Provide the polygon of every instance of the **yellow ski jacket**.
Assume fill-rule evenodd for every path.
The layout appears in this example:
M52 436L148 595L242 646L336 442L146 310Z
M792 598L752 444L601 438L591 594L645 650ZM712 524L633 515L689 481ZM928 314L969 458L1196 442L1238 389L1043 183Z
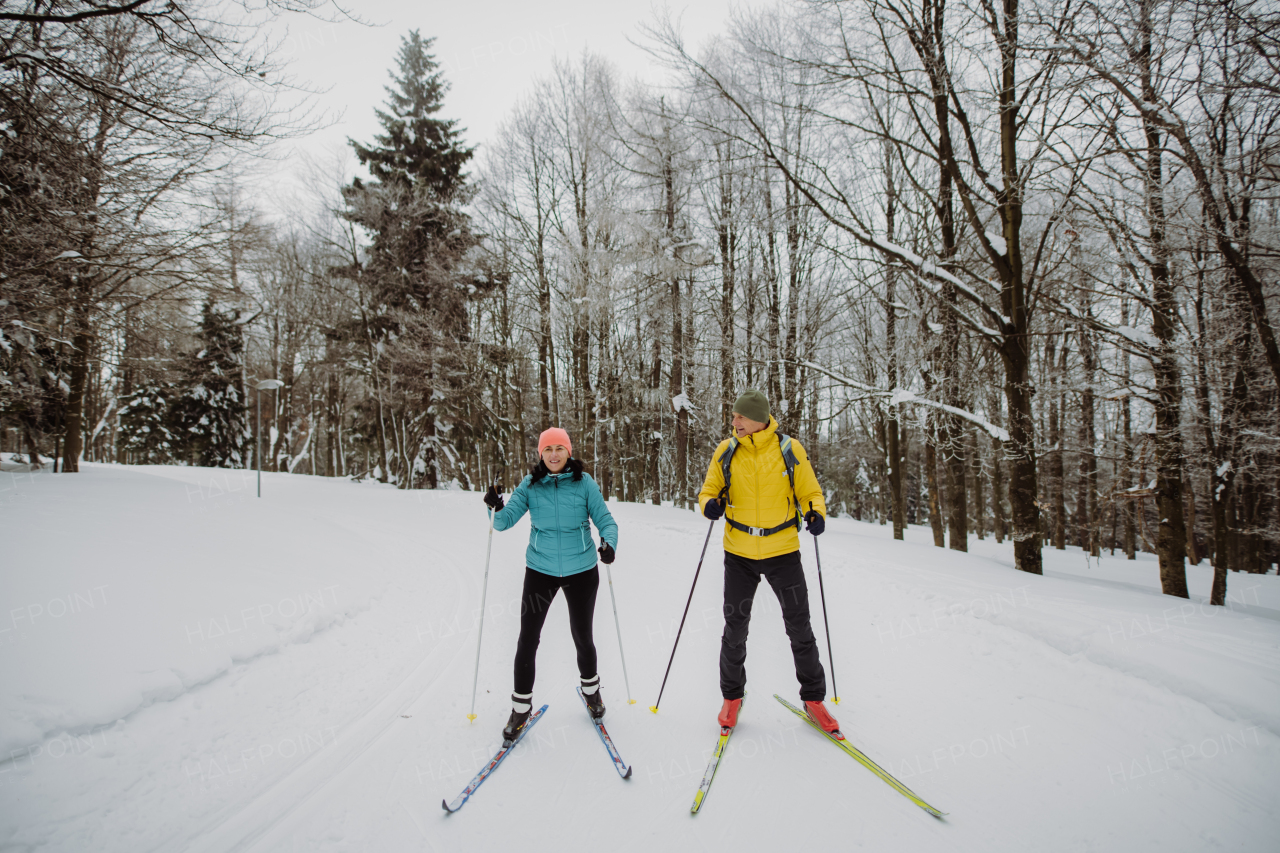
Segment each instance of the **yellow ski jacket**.
M741 439L731 461L729 501L726 516L744 525L767 529L787 521L796 511L777 432L778 424L771 416L767 428ZM755 536L725 524L724 550L751 559L761 559L796 552L799 548L799 530L794 526L768 536ZM795 469L795 495L798 499L801 515L809 511L809 503L825 517L826 511L823 494L805 450L797 440L792 439L792 448L798 463ZM718 496L724 485L721 457L731 442L727 438L717 448L711 460L705 481L699 495L699 510L704 509L707 501Z

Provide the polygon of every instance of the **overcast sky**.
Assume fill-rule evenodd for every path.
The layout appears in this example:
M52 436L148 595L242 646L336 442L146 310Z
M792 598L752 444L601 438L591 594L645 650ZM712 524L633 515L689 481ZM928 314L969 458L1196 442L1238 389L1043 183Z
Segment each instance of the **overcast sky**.
M345 1L371 27L351 22L329 24L297 15L279 24L280 53L299 84L324 91L313 100L319 110L340 119L295 144L292 154L270 168L269 184L288 185L306 157L329 164L344 148L347 137L368 143L379 129L373 110L383 104L388 75L403 35L416 27L423 37L435 37L434 51L451 85L442 116L459 120L469 144L482 146L533 80L549 73L554 58L578 56L585 48L610 58L625 77L657 75L649 56L628 42L628 36L638 40L638 23L654 20L654 7L645 2L621 3L596 0L426 0L362 0L355 4ZM733 6L758 5L762 0L703 0L685 5L677 0L669 6L681 19L687 44L695 46L722 29Z

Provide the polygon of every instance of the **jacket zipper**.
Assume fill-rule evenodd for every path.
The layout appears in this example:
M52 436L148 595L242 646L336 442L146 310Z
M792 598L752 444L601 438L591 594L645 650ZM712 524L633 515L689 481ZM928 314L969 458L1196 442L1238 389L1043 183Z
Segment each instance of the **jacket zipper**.
M559 517L559 501L558 496L559 478L558 474L554 476L554 483L556 494L554 498L556 521L556 528L558 532L560 530ZM557 565L557 570L562 569L562 566Z

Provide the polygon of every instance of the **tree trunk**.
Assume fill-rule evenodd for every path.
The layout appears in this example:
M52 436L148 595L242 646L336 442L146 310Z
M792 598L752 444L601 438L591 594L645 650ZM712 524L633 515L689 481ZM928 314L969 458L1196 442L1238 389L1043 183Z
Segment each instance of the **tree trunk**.
M374 393L375 409L375 424L378 446L380 473L378 478L380 482L384 483L388 482L388 459L385 421L381 382L377 365L378 354L371 338L367 341L371 368L371 377Z
M1134 451L1132 437L1132 416L1131 395L1128 390L1132 383L1130 357L1127 351L1122 355L1123 375L1126 391L1122 400L1123 452L1123 485L1127 488L1137 485L1133 482L1134 466ZM1136 560L1137 544L1137 537L1135 521L1136 508L1135 501L1125 499L1122 503L1124 515L1124 549L1128 560ZM1128 300L1121 298L1121 323L1128 326Z
M69 387L64 418L65 444L62 452L63 458L61 469L63 473L78 473L78 462L83 448L84 410L85 390L89 367L89 350L92 343L85 312L78 308L74 311L78 327L72 339L72 349L69 367Z
M326 475L330 477L342 476L344 473L339 466L338 432L340 420L338 409L338 385L337 373L331 360L327 372L325 414L326 412Z
M966 462L963 444L963 428L958 418L948 413L940 417L940 442L946 474L947 508L950 549L967 552L967 517ZM955 272L954 261L958 248L954 217L954 194L953 153L949 127L948 91L936 78L933 87L934 118L940 130L939 183L935 210L941 238L941 264L949 272ZM940 354L943 380L942 401L950 406L963 407L963 397L959 384L959 343L958 296L954 285L947 283L942 286L942 297L946 304L942 312L942 339ZM937 31L938 49L942 49L942 33Z
M937 474L937 460L935 430L930 424L925 430L925 446L924 461L927 490L929 518L933 537L933 544L940 548L945 547L945 539L943 519Z
M1036 501L1036 460L1030 374L1030 343L1031 323L1021 251L1022 200L1021 187L1022 176L1018 160L1019 96L1016 84L1016 58L1020 17L1016 0L1004 0L1002 21L1004 29L998 44L1001 54L999 114L1002 189L998 200L1000 217L1007 254L1004 261L996 264L1001 286L1001 309L1006 321L1001 347L1006 377L1005 389L1009 418L1011 468L1010 497L1014 545L1015 567L1028 573L1042 574L1039 510Z
M1184 491L1187 500L1186 527L1186 544L1187 558L1192 565L1199 565L1201 558L1196 542L1195 532L1196 524L1196 504L1194 487L1189 477L1184 483Z
M889 484L894 540L904 540L906 521L905 495L903 486L904 456L899 436L901 405L889 405L887 416L888 480ZM898 374L896 294L897 268L891 262L886 269L886 326L887 382L889 390L896 391L899 379ZM886 194L885 215L887 240L894 243L897 200L897 184L894 174L894 158L892 149L885 145Z
M732 414L732 405L737 396L734 384L734 343L735 335L733 305L735 286L735 261L737 236L734 224L734 191L732 167L732 144L726 141L723 153L720 145L716 146L720 167L719 172L720 207L718 212L717 231L721 270L720 339L721 425L729 424Z
M1156 494L1159 519L1157 542L1162 591L1166 594L1188 598L1185 571L1185 531L1181 490L1184 466L1181 432L1181 381L1176 342L1179 321L1176 289L1167 263L1170 251L1165 235L1166 223L1163 203L1162 142L1160 132L1145 112L1143 120L1147 146L1145 166L1147 217L1152 256L1149 266L1152 278L1152 330L1159 343L1152 365L1156 383ZM1158 100L1152 83L1151 60L1152 13L1156 0L1143 0L1140 9L1141 43L1138 58L1140 64L1144 99L1153 103Z
M764 172L765 227L767 244L767 253L764 259L765 265L767 292L767 380L766 393L771 405L777 407L781 400L781 384L778 360L779 352L780 320L779 264L773 219L771 180L767 167Z
M673 255L670 259L670 287L672 323L671 327L672 355L669 383L669 398L673 401L684 394L684 338L680 267L681 261L678 250L673 249ZM687 479L687 447L688 413L686 405L679 405L675 414L675 465L672 493L674 507L684 507L686 503ZM674 187L674 172L669 129L664 127L663 180L666 237L670 246L676 246L675 218L676 206Z
M1048 436L1050 448L1047 454L1048 469L1046 473L1052 522L1051 538L1054 549L1065 550L1065 475L1063 455L1062 368L1066 359L1065 333L1063 337L1061 356L1055 356L1057 341L1054 333L1050 332L1046 337L1046 362L1049 366L1050 394Z
M1004 479L1002 465L1003 446L999 438L991 437L992 453L991 495L994 533L997 543L1002 543L1006 535L1006 522L1004 510L1003 487ZM994 424L999 425L1001 421L999 399L992 385L988 407L989 416Z
M1079 332L1082 380L1079 434L1079 484L1077 492L1077 528L1081 546L1087 553L1096 558L1101 556L1098 510L1098 469L1096 452L1095 397L1094 388L1096 365L1096 355L1092 331L1086 323L1081 325ZM1088 289L1082 286L1079 291L1081 302L1080 310L1085 318L1092 317L1092 304Z
M970 455L973 487L972 502L975 534L980 541L985 539L985 504L983 484L983 472L982 455L979 450L978 439L975 431L969 430Z
M661 409L653 415L649 439L649 475L651 487L651 502L655 505L661 505L660 455L661 447L661 432L662 428ZM660 387L662 368L660 335L654 335L653 363L650 384L655 393L655 398Z
M789 181L784 186L784 215L788 260L788 290L787 305L788 313L786 331L781 357L781 372L785 387L785 398L778 407L784 411L784 417L778 420L786 422L786 431L794 435L800 431L800 398L801 390L797 381L798 316L800 312L800 295L804 284L803 269L804 262L801 253L800 201L798 192Z

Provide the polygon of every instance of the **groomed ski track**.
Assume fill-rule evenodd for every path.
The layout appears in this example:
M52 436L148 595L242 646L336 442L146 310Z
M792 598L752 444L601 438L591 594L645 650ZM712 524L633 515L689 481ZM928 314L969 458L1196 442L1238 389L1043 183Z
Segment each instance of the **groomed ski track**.
M1 676L37 663L56 702L57 674L79 654L117 683L171 672L175 687L112 704L63 702L37 756L0 764L0 850L350 851L556 849L573 840L606 839L609 850L718 849L761 851L808 841L824 846L965 851L1267 849L1280 825L1266 792L1280 780L1280 591L1275 577L1231 575L1233 607L1207 609L1207 566L1190 568L1191 603L1160 597L1154 560L1087 562L1078 550L1045 551L1046 577L1023 577L1010 568L1009 546L971 540L969 555L931 548L925 526L896 544L885 527L833 518L821 545L842 703L829 706L849 738L897 777L951 813L941 824L821 740L777 703L756 701L736 729L708 800L695 819L687 813L717 732L720 556L717 526L658 716L650 713L707 524L691 511L611 503L622 532L613 572L635 704L627 706L609 601L598 601L595 630L609 728L635 772L621 785L574 694L577 676L563 603L553 606L541 643L535 703L551 703L547 716L456 816L440 811L496 749L506 717L528 522L495 537L475 723L467 722L487 520L477 493L416 493L314 478L264 474L264 499L231 499L204 487L211 471L91 466L78 478L35 475L0 493L12 530L87 530L84 537L13 539L5 547L6 565L52 573L48 587L0 587L5 602L48 601L56 592L105 584L107 604L93 612L0 635ZM792 663L776 603L766 586L757 595L748 658L749 691L796 700ZM332 586L332 601L307 631L293 622L210 642L194 628L253 606ZM143 626L151 656L109 645L124 624ZM24 694L4 697L10 707L40 723ZM811 587L817 587L808 537L801 553ZM165 592L138 567L177 579ZM184 542L205 542L213 557L182 550ZM80 747L53 758L58 738ZM130 532L154 543L129 549ZM310 744L287 756L286 743Z

